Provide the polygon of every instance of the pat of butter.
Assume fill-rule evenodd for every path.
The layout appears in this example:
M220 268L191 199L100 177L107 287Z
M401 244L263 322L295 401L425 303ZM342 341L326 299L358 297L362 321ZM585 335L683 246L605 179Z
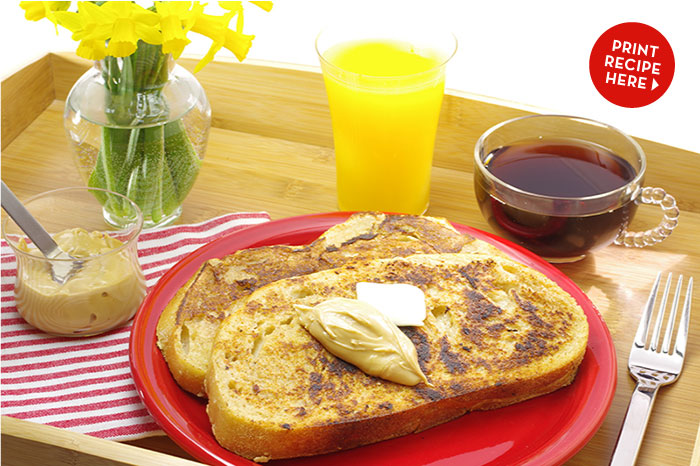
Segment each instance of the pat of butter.
M357 299L370 304L386 316L397 326L422 326L426 316L425 295L421 289L413 285L400 283L381 283L359 282L356 286Z

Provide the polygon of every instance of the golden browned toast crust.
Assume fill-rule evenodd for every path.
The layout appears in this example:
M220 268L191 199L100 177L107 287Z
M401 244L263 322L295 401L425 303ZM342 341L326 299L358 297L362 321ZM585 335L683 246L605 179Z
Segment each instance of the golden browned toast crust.
M214 320L223 320L226 315L226 310L231 303L242 297L246 296L259 287L276 280L281 276L289 277L311 273L315 271L309 258L310 252L309 247L297 247L282 245L275 245L239 251L221 260L211 260L205 263L193 285L186 293L177 309L176 325L204 314Z
M159 321L158 342L175 380L186 390L201 396L205 395L204 383L211 345L219 324L228 314L233 303L260 287L277 280L337 267L351 262L376 258L403 257L418 253L486 252L500 255L497 249L468 235L459 234L445 219L406 215L387 215L379 213L360 213L352 216L344 223L334 226L308 246L269 246L239 251L223 258L208 261L166 307Z
M459 416L468 411L504 406L550 392L571 383L583 357L589 328L583 311L570 296L542 274L507 259L465 254L442 254L370 261L280 281L254 291L221 325L213 347L207 380L209 400L208 411L216 439L225 447L245 457L260 460L310 455L345 449L419 431ZM332 297L355 298L355 284L360 281L413 284L424 290L428 312L424 326L401 328L416 346L420 365L432 386L421 383L412 388L372 377L327 352L300 324L295 303L312 306Z
M238 251L232 255L207 261L170 302L159 319L158 344L175 379L181 387L192 393L204 396L204 383L211 345L220 322L226 317L230 305L259 287L273 281L279 276L292 276L311 272L308 247L277 245Z
M175 330L177 317L177 312L180 305L192 285L197 279L201 273L205 265L204 263L193 275L183 287L178 290L176 294L171 300L161 314L161 315L157 324L157 342L162 351L166 346L168 340Z

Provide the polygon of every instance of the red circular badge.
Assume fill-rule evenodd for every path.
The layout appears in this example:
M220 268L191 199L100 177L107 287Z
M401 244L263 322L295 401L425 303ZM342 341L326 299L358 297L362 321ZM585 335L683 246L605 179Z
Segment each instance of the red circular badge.
M642 23L630 22L616 25L604 32L596 42L591 52L589 66L591 78L598 92L606 99L612 103L623 107L634 108L646 106L657 100L666 92L672 81L675 68L675 62L673 52L669 43L661 33L652 27Z

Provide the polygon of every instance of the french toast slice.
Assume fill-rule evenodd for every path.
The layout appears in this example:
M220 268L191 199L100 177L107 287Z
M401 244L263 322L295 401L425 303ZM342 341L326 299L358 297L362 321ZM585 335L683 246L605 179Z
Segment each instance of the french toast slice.
M496 408L546 394L571 383L585 352L589 327L584 313L572 297L540 273L508 259L474 254L425 254L402 258L374 260L278 281L253 292L220 326L212 351L207 382L209 401L207 409L215 437L223 447L255 461L312 455L346 449L423 430L473 411ZM405 386L370 376L330 353L301 326L296 304L313 306L333 297L356 298L355 285L362 281L412 284L422 289L426 297L427 318L422 327L401 327L416 346L419 364L431 385Z
M204 383L212 343L220 322L228 315L230 307L238 300L247 296L257 288L277 280L332 268L355 261L379 258L402 257L418 253L481 252L498 255L500 251L489 244L458 232L444 219L407 215L391 215L373 212L362 212L351 216L344 222L331 228L309 245L301 246L278 245L242 250L226 257L207 261L169 303L161 315L157 326L158 344L176 382L184 389L199 396L206 396Z

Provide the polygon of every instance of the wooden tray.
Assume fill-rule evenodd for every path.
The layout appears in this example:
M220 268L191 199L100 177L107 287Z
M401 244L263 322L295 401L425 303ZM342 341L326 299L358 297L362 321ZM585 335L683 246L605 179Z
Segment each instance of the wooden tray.
M205 88L213 109L213 125L208 149L198 181L185 202L181 223L195 222L228 212L266 210L273 219L296 215L337 210L331 126L322 77L316 68L254 62L243 64L219 61L208 64L197 76ZM700 195L697 188L700 177L700 155L638 138L648 157L647 186L661 186L677 198L681 211L680 225L663 244L642 250L611 246L580 262L559 267L594 301L609 327L617 348L619 372L617 392L609 413L598 433L567 465L607 464L635 382L627 374L627 357L639 316L657 270L671 271L700 279ZM62 125L63 103L73 83L92 64L69 53L47 55L2 81L2 178L21 199L49 189L81 184ZM444 101L435 153L429 214L489 231L472 195L472 161L474 143L487 128L503 120L530 113L518 105L450 90ZM3 465L45 464L192 464L191 457L166 437L156 437L125 443L111 442L21 420L2 417ZM678 382L660 391L640 454L638 465L686 464L700 460L700 448L696 447L700 406L700 293L696 288L685 370ZM632 229L645 229L659 222L659 210L640 206ZM195 59L182 58L177 62L191 70L196 63Z

